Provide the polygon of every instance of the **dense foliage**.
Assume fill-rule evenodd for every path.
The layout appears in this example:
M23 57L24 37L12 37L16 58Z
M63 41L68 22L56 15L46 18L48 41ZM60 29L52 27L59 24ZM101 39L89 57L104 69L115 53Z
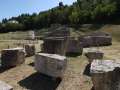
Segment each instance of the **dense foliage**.
M59 6L56 7L46 11L42 12L38 13L40 14L33 13L32 15L28 14L21 14L21 15L17 17L13 17L9 19L3 19L1 23L0 24L0 32L6 32L20 30L24 30L39 29L44 27L48 27L52 24L58 23L61 24L75 26L86 23L107 23L116 22L116 20L119 24L119 20L120 4L119 0L77 0L77 2L74 2L73 5L69 6L65 5L61 2L60 1Z

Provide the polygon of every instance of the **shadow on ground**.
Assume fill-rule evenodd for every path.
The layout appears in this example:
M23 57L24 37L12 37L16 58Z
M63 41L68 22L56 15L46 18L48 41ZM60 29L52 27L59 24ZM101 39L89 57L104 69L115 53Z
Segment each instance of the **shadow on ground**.
M0 65L0 73L2 73L9 70L10 69L14 67L1 67Z
M56 90L56 89L60 83L61 81L61 79L60 78L55 80L52 78L48 76L38 73L35 73L26 78L18 82L20 86L27 88L25 89L34 90Z
M66 56L69 57L77 57L81 55L81 53L66 53Z
M90 71L91 64L87 64L83 73L83 75L90 76L91 76Z

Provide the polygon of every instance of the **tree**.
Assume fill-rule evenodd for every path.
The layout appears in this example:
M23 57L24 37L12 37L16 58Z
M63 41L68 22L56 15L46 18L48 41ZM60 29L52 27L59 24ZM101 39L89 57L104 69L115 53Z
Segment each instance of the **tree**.
M22 24L18 23L9 23L9 22L5 24L5 28L6 32L12 31L23 30L24 28L24 26Z
M2 20L2 23L7 23L8 20L5 18Z
M58 23L59 24L72 25L76 26L75 25L87 23L100 23L98 22L104 23L105 21L109 22L114 19L118 19L120 15L120 1L118 0L77 0L77 2L74 2L73 5L68 6L63 4L63 2L59 2L59 5L51 9L41 12L38 14L34 13L30 15L31 14L22 14L17 17L13 17L9 19L6 19L6 18L2 20L2 25L0 25L0 29L2 26L2 29L9 31L22 30L21 28L25 29L24 30L36 29L45 28L43 27L48 27L52 24ZM10 23L8 22L13 20L14 22L14 20L18 22L18 24L16 23Z
M78 24L80 20L80 10L79 6L75 6L75 8L74 6L71 14L69 17L71 24Z

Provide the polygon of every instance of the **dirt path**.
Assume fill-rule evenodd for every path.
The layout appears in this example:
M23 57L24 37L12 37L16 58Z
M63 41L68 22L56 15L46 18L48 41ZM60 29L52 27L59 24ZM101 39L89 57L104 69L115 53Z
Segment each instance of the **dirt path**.
M69 62L68 67L66 71L65 76L63 80L57 89L58 90L90 90L92 86L91 80L90 77L89 77L85 75L83 75L83 73L85 69L85 68L88 63L85 57L83 56L81 56L77 58L71 58L74 60L71 60L68 62L68 64Z

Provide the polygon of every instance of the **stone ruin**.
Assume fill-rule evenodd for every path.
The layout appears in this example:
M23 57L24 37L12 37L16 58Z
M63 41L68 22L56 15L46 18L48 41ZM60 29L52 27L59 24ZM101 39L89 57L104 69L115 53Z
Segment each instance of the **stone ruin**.
M94 32L94 33L83 36L79 38L79 41L82 42L83 47L88 47L101 46L107 46L112 44L112 38L108 33L102 32Z
M26 56L29 56L27 57L35 55L35 45L31 44L27 44L25 45L24 45Z
M2 50L1 55L1 63L2 67L11 67L19 65L23 63L24 63L25 59L25 53L23 48L9 48L11 49L6 49Z
M90 49L92 50L85 52L85 56L87 57L89 63L87 64L83 73L83 74L87 76L91 76L90 70L91 64L93 61L94 60L98 59L101 60L103 59L104 53L100 51L94 49Z
M40 53L37 53L35 56L35 69L39 72L46 75L53 77L57 77L55 78L59 77L62 78L63 75L67 65L67 60L65 56L63 56L55 54Z
M2 81L0 81L0 90L13 90L13 87L9 85Z
M46 53L58 54L62 55L66 55L68 53L77 53L82 54L83 49L82 46L77 37L73 36L74 35L72 29L65 26L59 26L54 29L56 30L50 30L53 31L49 33L46 37L45 39L44 37L44 44L42 45L43 49L43 52ZM61 37L61 41L60 39Z
M79 53L81 55L83 51L83 48L80 42L74 38L72 37L65 37L67 38L63 37L48 37L50 38L46 38L45 37L44 42L42 46L42 52L47 53L55 54L66 55L68 53Z
M88 60L90 64L94 59L98 59L102 60L104 55L104 53L100 51L88 51L90 52L86 52L85 55L88 59Z
M79 53L81 55L83 51L83 49L82 45L78 40L78 39L73 38L75 37L69 37L68 42L66 53Z
M120 61L118 60L114 61L116 60L94 60L91 65L91 75L94 88L94 90L120 90Z
M54 54L65 55L66 51L67 44L68 42L66 38L62 37L48 37L50 38L46 38L45 37L44 42L42 46L42 52L47 53Z

